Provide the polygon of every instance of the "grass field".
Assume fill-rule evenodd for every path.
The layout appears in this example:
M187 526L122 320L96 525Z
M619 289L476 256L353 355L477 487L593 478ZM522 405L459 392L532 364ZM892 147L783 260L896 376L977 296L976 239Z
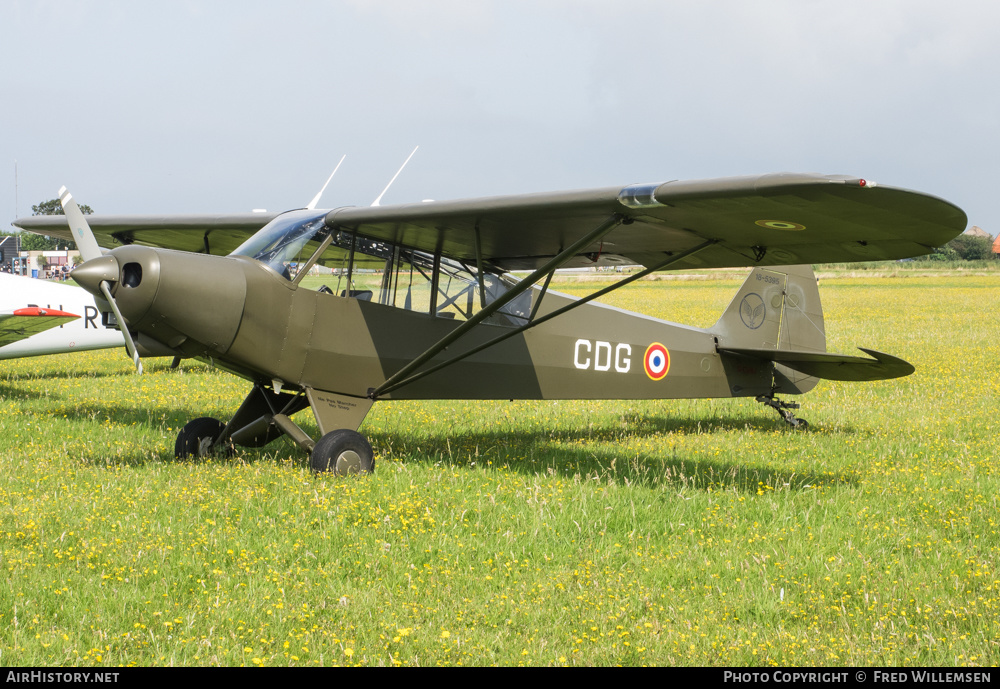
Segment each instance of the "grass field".
M166 360L146 361L147 376L132 376L128 359L117 351L2 362L0 373L0 601L0 665L514 665L990 665L1000 662L1000 462L996 448L1000 369L1000 275L994 273L822 279L829 349L851 354L858 345L884 350L916 364L916 375L874 384L826 383L800 399L809 430L789 431L773 412L750 400L649 402L393 402L376 405L362 428L376 449L376 475L346 479L311 475L305 456L287 441L225 461L174 463L175 432L194 416L230 417L246 392L246 382L193 361L171 371ZM697 280L641 282L605 301L684 324L711 325L734 294L741 279L723 276ZM595 288L593 281L561 283L557 289L581 295ZM315 434L307 411L296 418Z

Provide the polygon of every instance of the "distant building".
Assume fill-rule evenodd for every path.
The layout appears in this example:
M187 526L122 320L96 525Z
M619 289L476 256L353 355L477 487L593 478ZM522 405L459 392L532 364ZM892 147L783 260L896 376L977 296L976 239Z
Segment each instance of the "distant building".
M969 236L982 238L992 242L991 251L996 259L1000 253L1000 235L994 240L993 236L977 226L974 226L965 233Z
M74 250L52 250L50 251L21 251L15 261L13 272L23 275L40 279L59 278L65 279L76 263L80 251Z
M1000 235L994 240L993 236L978 226L974 226L967 230L964 236L975 237L985 239L993 244L991 250L994 258L1000 257Z
M16 263L20 253L20 247L19 236L14 235L0 237L0 269L4 272L14 272Z

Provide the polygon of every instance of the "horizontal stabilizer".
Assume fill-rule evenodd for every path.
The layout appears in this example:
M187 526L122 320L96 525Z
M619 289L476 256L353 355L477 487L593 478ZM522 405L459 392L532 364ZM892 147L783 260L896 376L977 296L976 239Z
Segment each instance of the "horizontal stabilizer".
M78 315L51 308L28 307L0 313L0 346L11 344L78 318Z
M910 375L915 369L911 364L894 356L864 348L858 348L873 358L868 358L817 352L764 349L730 348L720 348L719 353L740 355L778 363L799 372L822 379L842 381L870 381L890 379Z

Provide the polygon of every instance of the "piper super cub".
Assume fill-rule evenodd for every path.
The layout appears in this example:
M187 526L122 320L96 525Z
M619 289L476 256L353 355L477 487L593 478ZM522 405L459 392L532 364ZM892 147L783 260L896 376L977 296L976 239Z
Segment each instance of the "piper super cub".
M908 375L914 367L895 357L866 349L864 357L827 353L819 291L809 263L896 259L926 254L964 231L967 216L953 204L931 196L843 176L776 174L766 176L642 184L591 190L387 206L357 207L224 216L90 216L88 223L68 193L61 193L68 219L33 217L14 222L23 229L76 239L87 260L71 274L80 285L105 300L116 313L130 352L138 364L135 341L152 353L207 360L250 381L250 392L231 420L200 418L187 423L176 439L178 458L238 446L259 447L285 433L309 453L315 471L372 472L373 449L357 430L375 401L399 399L641 399L753 397L778 411L791 426L805 425L778 396L808 392L819 379L869 381ZM752 271L714 328L680 326L592 301L656 271L751 266ZM642 265L641 269L583 299L574 299L548 289L554 272L565 267ZM322 436L314 442L290 417L310 406ZM328 281L316 290L304 287L303 278L316 266L326 266ZM104 255L98 245L118 246Z

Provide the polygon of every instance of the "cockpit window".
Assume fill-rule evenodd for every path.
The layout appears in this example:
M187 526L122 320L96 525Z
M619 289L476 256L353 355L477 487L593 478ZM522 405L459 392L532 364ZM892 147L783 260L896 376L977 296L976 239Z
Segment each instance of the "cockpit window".
M280 215L237 248L231 255L248 256L261 262L278 274L304 287L449 319L466 320L507 291L510 286L502 275L486 271L480 276L474 266L442 256L408 248L385 241L356 235L352 232L328 228L325 224L326 211L299 210ZM527 321L531 303L531 293L525 293L493 314L486 322L501 325L519 325ZM302 270L309 270L309 275L297 275Z
M293 211L277 217L230 254L248 256L263 263L287 279L291 279L296 268L307 260L316 250L326 235L324 219L327 212L305 211Z

